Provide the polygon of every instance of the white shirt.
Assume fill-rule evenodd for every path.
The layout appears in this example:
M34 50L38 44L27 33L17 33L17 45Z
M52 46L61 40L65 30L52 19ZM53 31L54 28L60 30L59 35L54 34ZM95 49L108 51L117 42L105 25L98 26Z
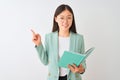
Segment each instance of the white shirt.
M70 38L71 37L59 37L59 58L61 58L61 56L62 56L64 51L67 50L68 51L69 50ZM60 66L59 71L59 76L65 76L67 73L67 69L65 68L61 68Z

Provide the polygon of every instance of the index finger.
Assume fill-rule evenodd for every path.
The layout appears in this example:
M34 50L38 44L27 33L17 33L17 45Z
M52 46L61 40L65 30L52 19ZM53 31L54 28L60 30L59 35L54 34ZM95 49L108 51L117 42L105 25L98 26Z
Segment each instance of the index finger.
M31 32L33 33L34 36L36 34L31 28Z

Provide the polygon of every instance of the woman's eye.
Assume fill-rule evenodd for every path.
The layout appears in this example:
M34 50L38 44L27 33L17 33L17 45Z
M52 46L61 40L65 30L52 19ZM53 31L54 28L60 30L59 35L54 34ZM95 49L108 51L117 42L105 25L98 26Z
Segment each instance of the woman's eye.
M68 17L68 19L71 19L71 17Z
M62 16L60 19L64 19Z

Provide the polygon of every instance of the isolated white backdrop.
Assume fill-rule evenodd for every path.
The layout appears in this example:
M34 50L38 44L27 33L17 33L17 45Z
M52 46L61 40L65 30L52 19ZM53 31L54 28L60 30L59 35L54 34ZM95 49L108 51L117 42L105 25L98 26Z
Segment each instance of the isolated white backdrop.
M84 35L85 43L85 48L87 49L94 46L95 50L91 56L87 58L87 67L86 72L82 75L83 79L84 80L120 80L119 74L120 68L119 55L120 57L120 31L119 33L120 27L120 4L119 6L120 1L118 0L81 0L77 1L67 0L53 0L55 1L45 0L0 0L0 80L46 80L47 74L47 66L44 66L40 61L37 53L32 42L32 34L30 31L31 28L35 30L36 32L40 33L42 37L42 41L44 42L44 35L47 33L51 32L52 26L53 16L54 12L58 5L62 4L62 3L70 5L74 11L77 28L78 33L82 34Z

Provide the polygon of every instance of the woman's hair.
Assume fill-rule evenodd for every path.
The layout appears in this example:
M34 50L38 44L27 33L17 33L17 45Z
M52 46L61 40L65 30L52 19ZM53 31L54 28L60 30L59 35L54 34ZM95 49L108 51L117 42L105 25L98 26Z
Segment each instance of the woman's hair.
M63 5L58 6L58 7L55 12L53 20L53 27L52 32L59 31L59 27L57 22L55 21L55 17L56 17L62 12L67 9L70 13L71 11L71 13L73 17L72 26L71 24L70 31L71 31L75 33L78 33L76 31L76 27L75 22L74 15L73 11L69 5L61 4Z

